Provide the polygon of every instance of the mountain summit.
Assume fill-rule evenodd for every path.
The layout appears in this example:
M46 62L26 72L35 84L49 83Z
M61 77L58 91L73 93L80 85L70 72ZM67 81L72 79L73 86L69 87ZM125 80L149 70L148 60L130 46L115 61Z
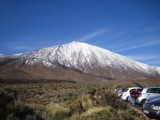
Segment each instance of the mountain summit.
M18 79L23 79L21 78L30 79L54 79L81 80L90 79L96 80L101 79L105 80L112 79L135 79L156 78L160 77L160 67L152 67L142 63L138 62L126 57L98 47L84 43L74 41L68 44L57 46L44 48L40 49L30 52L18 55L12 55L12 57L8 56L0 58L0 68L4 68L0 70L0 74L6 70L8 72L4 74L10 74L13 78ZM1 75L0 78L7 79L6 75ZM11 71L16 71L15 78Z

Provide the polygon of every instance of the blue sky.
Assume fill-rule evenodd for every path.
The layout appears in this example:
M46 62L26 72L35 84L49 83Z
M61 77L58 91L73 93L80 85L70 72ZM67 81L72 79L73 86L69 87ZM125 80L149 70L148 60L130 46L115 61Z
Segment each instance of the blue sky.
M119 54L127 56L135 60L151 65L156 66L160 66L160 4L160 0L0 0L0 54L11 54L22 53L34 50L34 49L52 46L59 45L67 43L74 41L78 41L87 43L101 47L110 50Z

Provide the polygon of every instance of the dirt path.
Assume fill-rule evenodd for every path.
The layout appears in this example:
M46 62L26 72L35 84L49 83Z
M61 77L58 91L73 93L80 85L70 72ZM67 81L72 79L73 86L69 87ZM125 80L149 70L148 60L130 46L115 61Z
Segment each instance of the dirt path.
M130 106L131 108L132 109L136 112L142 115L147 118L148 118L142 111L140 107L136 107Z
M145 120L156 120L158 119L153 119L149 118L142 112L141 107L136 107L130 106L131 108L132 109L136 112L142 115L147 119Z

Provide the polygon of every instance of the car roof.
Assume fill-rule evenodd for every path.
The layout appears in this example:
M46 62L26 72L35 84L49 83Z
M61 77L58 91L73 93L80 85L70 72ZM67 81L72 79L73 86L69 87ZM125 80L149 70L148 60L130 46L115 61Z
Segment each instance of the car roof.
M129 87L131 88L127 88L130 89L143 89L139 87Z

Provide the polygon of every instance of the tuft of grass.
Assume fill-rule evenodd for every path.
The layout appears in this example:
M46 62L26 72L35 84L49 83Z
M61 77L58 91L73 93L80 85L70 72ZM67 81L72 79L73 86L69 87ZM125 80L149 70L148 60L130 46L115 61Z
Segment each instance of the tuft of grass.
M110 106L106 106L108 107L94 107L89 109L85 112L80 114L78 113L73 114L70 118L69 120L118 120L116 119L121 120L145 120L145 118L143 117L140 118L137 113L136 113L130 109L123 110L121 109L117 110Z
M108 107L94 107L89 109L85 112L81 115L83 116L90 116L95 114L105 109L111 110L110 109L109 105Z
M46 112L47 118L47 119L60 120L64 119L65 118L69 117L70 113L70 109L65 107L63 107L58 104L49 103L51 104L47 105L46 109L47 107L47 114Z
M117 118L115 113L114 112L110 112L111 108L112 107L93 107L95 108L91 108L89 109L85 112L81 114L75 114L69 119L72 120L116 120Z

